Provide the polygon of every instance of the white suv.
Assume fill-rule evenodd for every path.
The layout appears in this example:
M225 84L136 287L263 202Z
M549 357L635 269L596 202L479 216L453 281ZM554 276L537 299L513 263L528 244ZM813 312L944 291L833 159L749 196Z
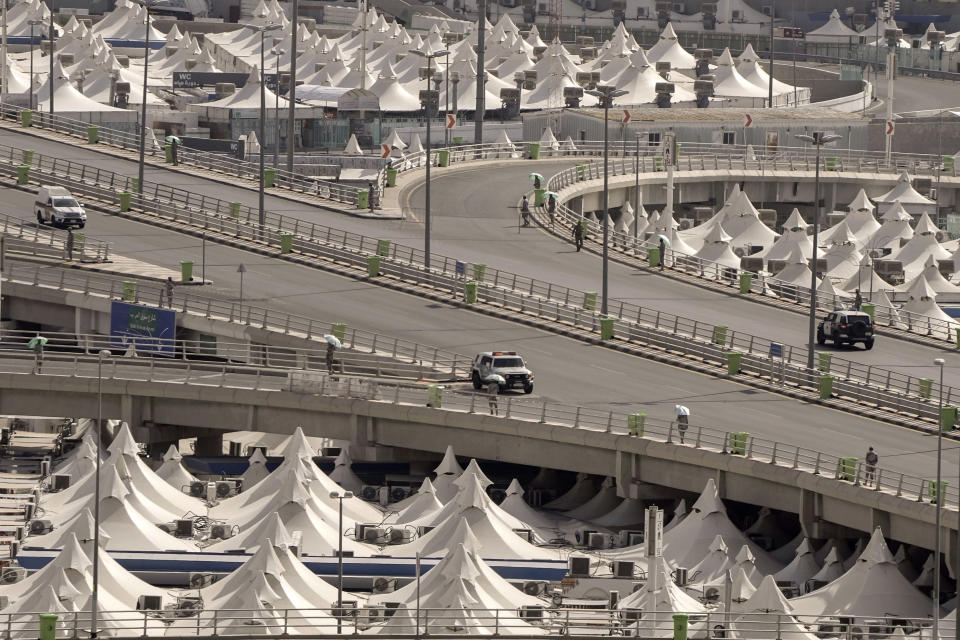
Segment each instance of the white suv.
M522 358L514 351L494 351L477 354L472 366L472 382L475 389L479 390L486 384L493 382L499 384L499 390L517 387L521 387L526 394L532 393L534 375L532 371L527 368Z

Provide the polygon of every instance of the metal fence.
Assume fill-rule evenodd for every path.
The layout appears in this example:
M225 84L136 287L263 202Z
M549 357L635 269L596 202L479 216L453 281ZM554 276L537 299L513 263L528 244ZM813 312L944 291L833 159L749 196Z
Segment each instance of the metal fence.
M132 208L166 222L188 225L213 237L225 237L331 262L366 271L370 268L370 256L380 256L378 275L443 292L453 298L461 297L467 280L477 280L478 301L590 331L599 331L600 315L588 302L590 293L477 264L467 264L445 255L432 254L431 271L423 268L424 256L422 250L285 216L269 214L263 230L255 224L255 210L243 207L230 209L230 203L185 192L172 196L159 187L143 197L131 196ZM715 326L622 301L614 301L610 314L614 319L614 335L625 340L667 348L678 342L690 356L700 359L705 336L729 349L738 349L759 358L768 353L771 340L733 331L722 342L714 338ZM843 378L836 383L836 392L855 400L928 420L935 418L925 381L920 399L920 379L836 358L825 372ZM38 156L37 165L43 180L70 185L75 190L116 208L121 197L112 189L96 184L98 178L108 185L123 181L116 174L65 161ZM804 289L758 279L759 293L802 299ZM615 235L614 242L623 241L628 252L642 253L650 243ZM802 348L787 346L787 363L792 367L805 367ZM694 259L690 271L709 269L710 265ZM12 154L0 144L0 163ZM733 270L715 265L716 274L726 275ZM948 403L955 397L952 389L943 387ZM591 175L597 168L588 164L583 175ZM563 209L561 215L574 216L569 210ZM0 164L0 173L12 167ZM715 361L722 365L722 352ZM677 258L677 267L687 264ZM806 373L798 379L810 378Z
M31 223L7 214L0 214L0 233L4 238L6 251L31 256L56 260L73 260L81 262L108 262L110 258L110 248L108 243L90 238L81 233L73 234L73 246L71 250L68 232L45 227L37 223Z
M55 114L38 113L31 126L55 131L85 140L117 147L126 150L139 151L140 145L139 133L119 130L101 126ZM358 201L358 188L331 181L314 178L277 168L272 170L274 177L274 186L347 204L356 205ZM179 162L236 177L259 181L259 165L225 155L190 149L180 146L177 154ZM22 107L0 103L0 118L20 122ZM145 142L145 155L166 160L166 150L154 139Z
M755 460L848 483L869 490L917 502L936 500L936 484L932 479L907 474L878 466L873 477L868 477L864 462L841 453L828 453L757 437L745 432L734 432L692 422L683 432L677 422L646 418L632 428L630 414L510 395L494 396L482 393L444 389L439 398L430 396L431 390L411 385L328 375L321 371L310 377L293 376L288 370L233 363L209 363L173 360L158 365L155 358L148 361L122 357L105 359L102 374L105 379L142 381L203 387L293 392L327 396L348 397L372 402L423 407L425 403L437 411L487 415L487 419L503 418L650 440L748 460ZM98 359L81 354L54 354L43 359L42 377L98 378ZM0 372L14 374L37 375L34 355L26 351L0 351ZM945 485L943 506L957 508L960 492L957 487Z
M435 347L354 327L344 327L341 333L337 326L337 321L326 321L244 304L230 300L222 300L175 291L172 306L167 300L164 283L138 281L132 295L125 295L124 283L119 279L67 269L51 269L36 265L10 262L2 276L5 281L58 290L79 292L87 295L151 306L170 308L175 311L218 321L236 323L307 340L320 340L324 334L340 333L343 347L352 352L391 359L389 367L397 367L408 375L416 373L416 377L425 378L438 377L465 379L470 375L471 361L469 357ZM389 368L385 361L381 366L381 374ZM286 348L268 347L280 351ZM3 331L4 337L12 332Z

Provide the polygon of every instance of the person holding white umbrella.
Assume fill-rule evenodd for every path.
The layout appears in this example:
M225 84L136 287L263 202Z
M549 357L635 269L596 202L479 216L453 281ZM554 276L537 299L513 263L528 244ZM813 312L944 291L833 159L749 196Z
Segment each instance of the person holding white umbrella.
M335 335L327 334L323 336L327 343L326 358L326 365L329 373L333 373L334 361L334 354L335 350L341 347L341 342Z
M677 419L677 425L680 438L680 444L684 444L685 434L689 425L688 419L689 421L690 410L685 406L677 404L679 405L675 405L675 411Z

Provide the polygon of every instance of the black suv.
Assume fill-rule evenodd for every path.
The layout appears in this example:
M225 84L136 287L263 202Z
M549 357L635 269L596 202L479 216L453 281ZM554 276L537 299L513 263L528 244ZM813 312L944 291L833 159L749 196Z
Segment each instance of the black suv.
M835 310L827 315L818 325L817 336L818 344L823 345L828 339L833 341L836 346L841 346L845 344L853 345L858 342L863 343L866 350L870 350L874 343L874 324L872 318L865 312L854 310Z

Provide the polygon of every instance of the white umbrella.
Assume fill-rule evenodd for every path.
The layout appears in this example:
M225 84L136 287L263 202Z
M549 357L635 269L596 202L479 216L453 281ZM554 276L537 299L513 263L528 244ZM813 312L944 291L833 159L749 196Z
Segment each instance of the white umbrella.
M331 334L325 334L323 337L326 342L331 345L336 349L342 348L341 341L335 336Z
M686 407L682 405L675 405L675 412L678 417L683 416L690 416L690 410Z

